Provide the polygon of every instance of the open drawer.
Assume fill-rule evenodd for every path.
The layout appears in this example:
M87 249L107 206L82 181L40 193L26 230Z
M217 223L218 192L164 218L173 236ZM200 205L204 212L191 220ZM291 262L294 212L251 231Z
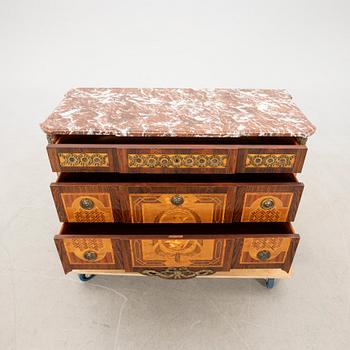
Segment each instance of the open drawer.
M203 223L260 222L285 222L294 220L303 189L303 184L299 182L293 174L281 174L207 175L135 174L67 173L61 173L57 181L51 184L51 189L59 217L62 222L112 222L135 223Z
M113 224L66 224L62 226L61 232L55 236L55 241L65 273L74 269L81 270L123 270L127 272L140 272L147 275L156 275L171 279L172 274L183 275L183 278L194 277L198 275L212 274L218 271L228 271L232 269L280 269L289 272L300 237L294 231L290 223L267 223L263 224L241 223L218 225L183 225L169 224L163 226L151 224L147 225Z
M251 137L229 138L164 138L138 137L131 138L125 137L84 135L78 136L72 135L58 136L54 143L48 145L47 150L53 172L108 172L131 173L214 173L228 174L239 173L294 173L301 172L307 149L305 145L300 144L299 139L292 137Z

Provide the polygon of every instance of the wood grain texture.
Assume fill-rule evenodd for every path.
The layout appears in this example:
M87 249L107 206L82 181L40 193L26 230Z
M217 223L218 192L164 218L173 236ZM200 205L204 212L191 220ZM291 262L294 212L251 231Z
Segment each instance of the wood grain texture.
M113 212L112 207L111 201L109 193L61 193L61 198L68 222L114 222ZM91 204L91 208L84 208L81 203L88 200Z
M137 269L169 267L214 268L224 268L226 246L227 240L221 239L160 239L156 240L152 239L133 239L129 241L129 245L133 270Z
M168 267L188 267L194 271L209 268L215 271L227 271L232 268L239 269L262 269L271 268L282 269L288 272L292 263L299 239L289 223L275 223L265 224L238 223L229 225L225 224L180 225L168 224L162 226L154 224L64 224L59 235L55 236L55 241L65 273L73 269L106 270L124 269L126 271L141 271L146 268L161 270ZM83 254L87 251L96 251L96 259L92 261L86 261ZM266 251L270 254L261 256L261 251ZM106 253L111 253L107 259Z
M298 173L302 171L303 166L307 150L307 147L303 145L289 146L276 145L272 147L268 145L264 146L260 146L240 148L238 155L236 173ZM261 157L261 162L257 161Z
M196 143L182 144L176 144L180 139L172 140L168 138L158 138L154 144L146 143L147 138L140 138L140 144L128 143L119 143L123 138L115 138L115 143L103 143L103 138L96 137L94 141L102 143L90 143L88 136L77 139L82 143L69 143L69 139L62 137L56 143L47 145L47 150L53 172L74 172L78 171L87 172L92 171L130 173L199 173L226 174L256 172L289 172L294 173L301 172L306 152L306 146L298 144L294 138L286 139L279 141L271 140L271 138L250 138L252 144L249 144L249 138L236 139L218 139L216 145L209 139L197 139ZM282 162L274 162L274 166L266 167L253 167L246 163L248 154L262 154L279 155L281 160L285 156L293 159L292 166L287 166ZM88 162L65 162L60 154L70 154L79 155L79 159L91 158L94 153L106 155L106 163L102 166L89 166ZM269 144L268 142L277 142L277 144ZM287 144L278 144L283 142Z
M110 237L102 237L97 234L96 235L82 236L74 236L56 235L54 239L55 243L62 265L64 272L67 273L74 269L95 269L93 270L118 269L123 268L122 255L123 255L120 244L120 241L114 240ZM96 259L90 260L83 256L86 253L92 253L96 254ZM60 233L60 234L64 233L63 228Z
M288 218L289 211L291 204L293 196L293 192L269 192L267 193L261 192L253 193L245 193L244 198L241 221L244 222L286 222ZM265 208L263 204L267 202L272 203L271 208Z
M292 270L287 272L279 268L270 268L268 269L231 269L228 271L219 271L212 275L200 276L196 278L219 278L226 279L224 278L255 279L265 279L270 278L287 279L293 276ZM81 274L91 274L102 275L119 276L142 277L146 277L145 275L135 272L127 272L124 270L87 270L73 269L71 272Z
M178 223L182 222L203 223L224 223L244 221L251 221L254 216L256 221L293 221L298 207L303 188L303 184L296 181L290 181L288 176L288 182L254 182L225 182L221 183L215 182L129 182L73 182L59 181L50 185L59 217L62 222L71 220L67 214L67 208L61 200L67 196L98 197L98 195L106 194L110 196L112 217L107 215L105 221L109 218L116 222L153 223ZM261 213L257 213L255 208L263 198L273 198L276 202L275 215L270 215L271 211L261 209ZM171 201L174 196L181 196L185 202L175 206ZM250 196L256 197L256 203L251 205Z
M295 234L291 235L276 235L272 236L265 235L260 237L256 235L252 237L248 235L240 238L236 241L235 251L232 268L271 268L271 266L282 269L287 272L290 270L295 253L300 237ZM261 258L258 257L260 253Z
M132 223L220 223L224 221L224 216L226 208L226 194L182 194L129 194L131 217ZM184 202L180 205L175 205L171 202L173 198L180 198Z

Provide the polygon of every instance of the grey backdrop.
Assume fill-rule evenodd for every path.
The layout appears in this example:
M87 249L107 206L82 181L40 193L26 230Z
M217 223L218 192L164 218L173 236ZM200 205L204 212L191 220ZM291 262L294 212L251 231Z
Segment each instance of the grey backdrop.
M28 1L0 0L0 115L1 127L0 148L1 182L0 209L0 349L85 349L178 349L270 349L346 349L350 347L349 323L350 282L349 194L349 108L350 14L348 1L297 0L215 1L197 0L121 1L59 0ZM310 149L301 179L306 185L295 227L303 237L295 259L293 280L282 281L272 290L267 290L254 280L198 280L170 282L150 278L98 277L88 284L81 284L75 275L64 276L52 240L60 225L49 193L49 183L54 180L45 151L46 140L38 125L54 108L66 90L79 86L222 87L287 88L301 108L318 127L317 133L308 144Z

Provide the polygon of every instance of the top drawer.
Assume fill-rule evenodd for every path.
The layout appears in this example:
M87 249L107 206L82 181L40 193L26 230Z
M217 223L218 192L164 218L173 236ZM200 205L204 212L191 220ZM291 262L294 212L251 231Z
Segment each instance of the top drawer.
M278 138L274 137L201 139L197 138L186 139L176 138L119 138L111 136L61 136L53 143L48 145L47 150L53 172L108 172L131 173L214 173L230 174L237 173L296 173L301 172L307 150L306 146L300 144L296 138Z

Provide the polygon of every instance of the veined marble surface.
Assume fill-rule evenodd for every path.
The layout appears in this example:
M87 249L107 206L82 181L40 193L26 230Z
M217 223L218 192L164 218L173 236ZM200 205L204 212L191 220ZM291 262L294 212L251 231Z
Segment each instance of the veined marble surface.
M290 136L307 138L314 133L315 128L294 103L290 94L285 90L251 89L194 89L160 88L77 88L68 91L59 105L41 126L46 134L88 134L126 136L135 137L139 136L182 137L231 137L254 136Z

